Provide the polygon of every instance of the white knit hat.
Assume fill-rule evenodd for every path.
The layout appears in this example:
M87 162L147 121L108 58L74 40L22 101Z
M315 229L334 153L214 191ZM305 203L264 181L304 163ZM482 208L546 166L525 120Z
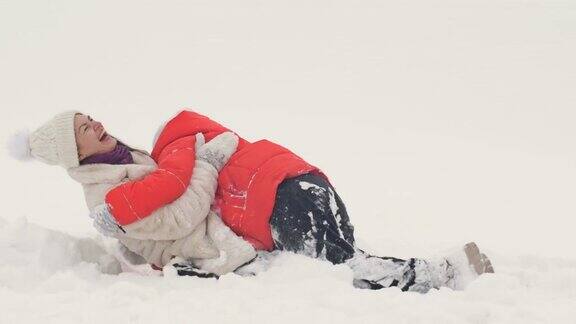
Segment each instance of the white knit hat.
M52 165L59 165L67 169L79 166L78 152L75 138L74 121L75 116L79 111L70 110L58 114L49 121L30 134L26 131L21 132L12 136L9 141L8 148L12 156L20 160L25 160L33 157L45 163Z

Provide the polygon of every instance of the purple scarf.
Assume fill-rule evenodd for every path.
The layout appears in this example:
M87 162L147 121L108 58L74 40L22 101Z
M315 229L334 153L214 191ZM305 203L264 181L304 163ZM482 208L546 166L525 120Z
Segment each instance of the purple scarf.
M128 147L122 143L118 142L115 148L111 151L106 153L96 154L90 156L80 161L80 165L100 163L109 164L130 164L134 163L132 156Z

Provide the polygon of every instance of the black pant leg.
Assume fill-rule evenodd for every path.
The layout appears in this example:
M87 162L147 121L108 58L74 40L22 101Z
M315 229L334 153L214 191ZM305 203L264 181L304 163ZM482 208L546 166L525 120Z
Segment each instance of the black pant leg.
M343 262L352 257L355 252L354 243L353 227L350 223L344 204L333 188L326 180L319 176L311 174L308 174L285 180L277 189L276 201L270 223L276 248L306 255L312 257L325 259L335 264Z
M333 187L328 183L329 197L330 201L330 205L337 207L332 212L334 221L335 219L337 224L336 227L339 229L342 236L346 242L350 243L350 245L355 246L354 229L353 225L351 224L349 216L345 205L340 197Z
M321 177L309 174L286 180L279 186L270 223L276 248L330 261L335 264L346 263L353 271L355 275L354 285L359 288L380 289L390 287L397 287L404 291L412 291L425 292L433 287L431 270L427 262L421 259L412 258L405 260L392 257L378 257L366 253L355 246L353 228L343 202L329 183Z

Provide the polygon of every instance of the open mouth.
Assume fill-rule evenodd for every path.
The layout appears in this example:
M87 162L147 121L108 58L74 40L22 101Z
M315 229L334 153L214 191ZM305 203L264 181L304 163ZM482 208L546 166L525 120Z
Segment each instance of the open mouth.
M111 137L104 131L103 131L99 138L99 141L102 142L106 141Z

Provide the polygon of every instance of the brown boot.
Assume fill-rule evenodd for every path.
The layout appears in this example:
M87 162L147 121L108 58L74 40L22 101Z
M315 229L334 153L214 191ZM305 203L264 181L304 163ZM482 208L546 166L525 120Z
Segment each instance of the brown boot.
M494 273L494 269L488 257L480 252L478 247L474 242L470 242L459 248L452 249L445 252L443 257L438 258L434 258L428 261L431 268L433 286L437 288L442 287L448 287L457 290L461 290L483 273Z
M484 273L494 273L494 270L490 260L486 255L480 252L478 246L474 242L470 242L464 246L464 250L468 259L469 264L472 266L477 274L480 275Z

